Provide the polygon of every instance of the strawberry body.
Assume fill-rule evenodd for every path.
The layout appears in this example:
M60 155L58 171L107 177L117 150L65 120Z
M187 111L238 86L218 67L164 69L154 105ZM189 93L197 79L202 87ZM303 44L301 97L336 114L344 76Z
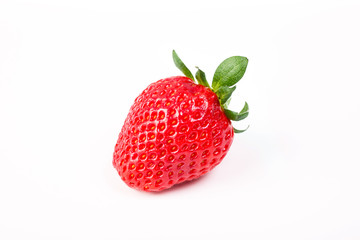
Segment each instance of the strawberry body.
M233 141L234 132L231 122L224 113L217 96L210 88L195 83L187 77L179 76L160 80L151 84L138 96L133 104L122 128L117 141L113 157L113 165L125 183L133 188L146 191L160 191L182 182L195 179L208 172L221 162L227 153Z

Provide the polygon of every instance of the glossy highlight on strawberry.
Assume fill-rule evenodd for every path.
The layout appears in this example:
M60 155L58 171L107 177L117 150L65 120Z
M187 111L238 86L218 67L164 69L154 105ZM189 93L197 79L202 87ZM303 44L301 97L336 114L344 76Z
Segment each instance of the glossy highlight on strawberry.
M129 112L118 138L113 156L113 165L124 182L130 187L144 191L160 191L182 182L195 179L210 171L221 162L226 155L233 141L234 134L231 119L249 114L247 104L239 114L225 109L221 101L225 99L211 89L205 78L205 74L199 69L196 76L200 84L196 84L191 73L173 51L174 62L187 77L179 76L162 79L149 85L136 99ZM224 104L230 98L226 96ZM245 130L234 130L239 133Z

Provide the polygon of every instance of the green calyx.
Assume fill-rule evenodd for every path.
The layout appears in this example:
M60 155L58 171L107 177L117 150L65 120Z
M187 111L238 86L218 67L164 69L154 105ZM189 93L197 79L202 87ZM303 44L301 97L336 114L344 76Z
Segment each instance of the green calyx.
M239 121L244 119L248 116L249 112L249 107L246 101L243 109L239 112L235 112L228 109L228 106L230 102L232 93L234 92L236 88L235 84L237 84L243 76L247 68L248 60L246 57L239 56L235 56L225 59L217 68L213 77L211 88L206 78L205 73L197 67L197 71L194 78L190 70L189 70L178 56L174 50L173 50L172 54L174 62L177 68L187 77L191 79L195 82L195 78L197 80L198 84L200 84L211 89L218 97L220 103L226 115L230 120L235 121ZM249 126L243 130L239 130L234 128L234 133L241 133L247 130Z

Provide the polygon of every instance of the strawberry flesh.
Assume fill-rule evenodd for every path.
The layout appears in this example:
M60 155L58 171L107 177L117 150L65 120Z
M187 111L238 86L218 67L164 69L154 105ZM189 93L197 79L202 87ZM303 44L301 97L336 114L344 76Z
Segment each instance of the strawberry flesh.
M136 99L129 112L118 138L113 156L113 165L124 182L131 187L143 191L160 191L171 187L176 184L195 179L207 173L220 163L227 153L233 141L234 131L231 122L226 116L216 94L209 88L195 83L187 77L178 76L162 79L149 85Z

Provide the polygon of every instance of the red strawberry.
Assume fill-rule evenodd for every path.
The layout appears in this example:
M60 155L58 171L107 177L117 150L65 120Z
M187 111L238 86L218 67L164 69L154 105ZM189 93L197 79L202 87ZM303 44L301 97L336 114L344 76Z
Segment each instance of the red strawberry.
M180 76L163 79L151 84L138 96L133 104L122 128L116 145L113 157L113 164L124 182L133 188L146 191L160 191L182 182L195 179L208 172L221 162L226 155L233 141L234 131L238 133L246 130L237 130L233 128L230 120L240 121L248 116L248 106L246 102L243 110L237 113L227 109L230 97L235 88L235 84L241 79L245 72L248 60L244 57L235 56L227 59L219 65L215 73L211 89L203 73L199 68L195 76L199 84L194 83L195 78L173 50L173 57L175 64L187 77Z

